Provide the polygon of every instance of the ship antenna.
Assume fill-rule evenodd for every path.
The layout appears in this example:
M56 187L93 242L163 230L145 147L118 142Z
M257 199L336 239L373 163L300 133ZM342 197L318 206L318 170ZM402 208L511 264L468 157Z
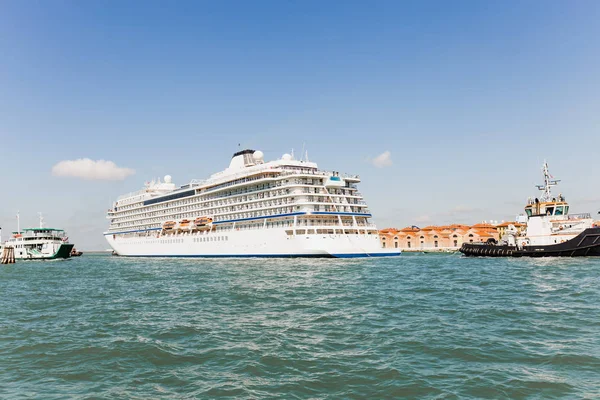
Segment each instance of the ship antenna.
M537 189L544 191L542 198L542 200L546 201L550 201L552 198L551 191L551 187L557 185L560 180L556 180L549 172L548 165L546 161L544 161L542 171L544 175L544 185L536 185Z
M44 219L42 213L43 212L38 212L40 223L40 228L43 228L44 226Z

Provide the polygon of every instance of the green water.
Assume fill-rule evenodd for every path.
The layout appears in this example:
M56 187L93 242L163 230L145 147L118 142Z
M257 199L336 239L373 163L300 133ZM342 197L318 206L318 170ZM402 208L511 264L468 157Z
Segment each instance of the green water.
M427 254L388 259L346 260L245 260L131 259L92 254L66 261L20 263L0 267L0 397L9 399L30 398L50 399L83 398L129 399L242 398L318 399L323 398L600 398L600 259L479 259L448 255Z

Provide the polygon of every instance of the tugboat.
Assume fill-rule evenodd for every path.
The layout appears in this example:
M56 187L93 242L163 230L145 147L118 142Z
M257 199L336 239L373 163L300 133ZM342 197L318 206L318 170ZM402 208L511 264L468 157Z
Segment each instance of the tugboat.
M543 165L544 184L535 186L544 193L538 198L528 200L525 210L526 228L525 232L518 232L514 226L510 225L498 243L493 238L484 243L464 243L459 251L467 256L510 257L565 257L588 256L600 256L600 227L594 226L594 221L589 213L577 214L569 214L569 205L561 193L557 198L552 195L551 188L557 185L559 181L553 178L548 171L548 166L545 161Z

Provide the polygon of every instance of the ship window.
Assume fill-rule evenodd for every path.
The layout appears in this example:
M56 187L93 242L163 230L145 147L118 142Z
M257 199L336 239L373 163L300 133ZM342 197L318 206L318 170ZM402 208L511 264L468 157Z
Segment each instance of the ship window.
M546 214L549 215L553 215L554 213L554 207L547 207L546 210Z
M564 214L567 215L569 211L569 206L565 206L564 209Z
M563 215L563 206L557 206L556 208L555 215Z

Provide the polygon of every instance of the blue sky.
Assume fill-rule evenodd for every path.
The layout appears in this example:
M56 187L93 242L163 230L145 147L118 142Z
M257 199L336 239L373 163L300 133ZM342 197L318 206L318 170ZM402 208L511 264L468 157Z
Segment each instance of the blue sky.
M20 209L22 225L36 225L38 211L44 212L48 224L65 228L80 249L104 249L105 210L119 194L139 189L150 178L170 174L179 185L225 168L238 144L263 150L269 159L306 145L310 158L324 168L358 174L364 179L361 188L380 227L436 224L514 218L539 182L541 162L547 159L574 211L597 211L600 207L598 153L600 142L600 3L595 1L455 2L418 1L336 2L304 1L239 2L63 1L40 2L0 1L0 153L3 176L0 194L0 222L5 234L16 226L15 212ZM86 180L52 175L52 167L61 161L84 158L113 161L117 166L136 170L123 180ZM379 169L372 160L387 150L392 163Z

